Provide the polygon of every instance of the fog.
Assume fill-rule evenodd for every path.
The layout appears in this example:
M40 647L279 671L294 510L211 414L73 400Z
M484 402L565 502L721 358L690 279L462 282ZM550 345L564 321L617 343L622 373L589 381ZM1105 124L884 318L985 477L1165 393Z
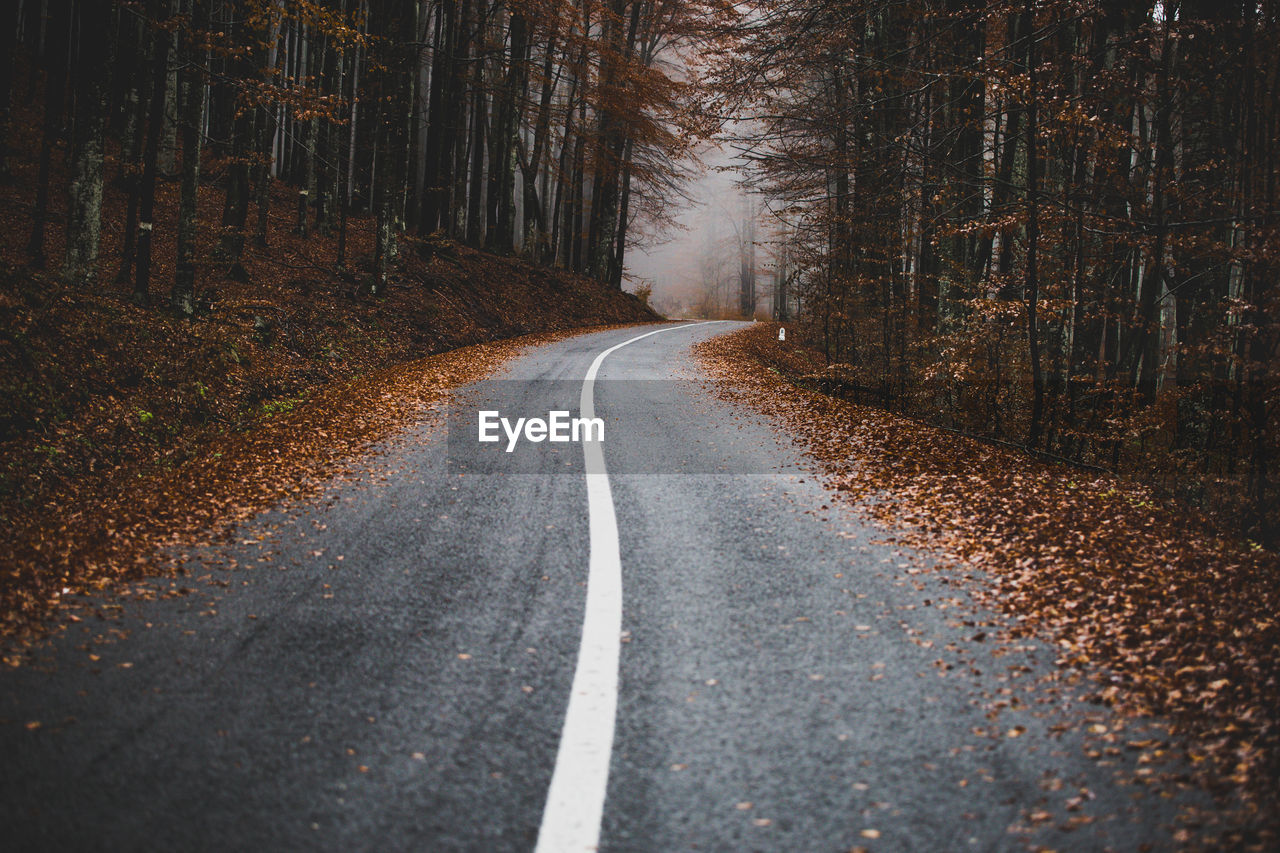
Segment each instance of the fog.
M754 230L744 224L759 201L736 186L739 176L734 159L720 148L712 148L702 153L703 167L699 176L686 188L691 199L672 223L648 227L638 246L628 247L627 260L628 291L647 285L652 287L651 304L668 317L739 316L740 247L750 256L745 247ZM767 310L769 303L768 247L764 245L763 228L755 228L756 304Z

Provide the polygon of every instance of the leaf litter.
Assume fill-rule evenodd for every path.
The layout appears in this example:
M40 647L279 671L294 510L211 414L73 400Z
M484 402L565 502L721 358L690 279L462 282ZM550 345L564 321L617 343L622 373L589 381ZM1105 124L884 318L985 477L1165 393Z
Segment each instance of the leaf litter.
M1037 460L1013 448L994 445L824 394L804 384L823 367L821 354L777 340L777 324L763 323L698 344L694 352L724 398L777 417L818 465L830 489L901 541L938 557L937 569L967 584L978 600L1010 617L1009 638L1040 637L1057 646L1057 666L1065 679L1084 674L1093 684L1089 697L1120 715L1166 719L1200 785L1216 797L1217 813L1184 816L1200 833L1199 845L1268 849L1280 835L1280 660L1280 562L1276 554L1217 532L1208 521L1123 478ZM1164 753L1163 744L1139 740L1140 764ZM1118 735L1090 720L1090 735L1111 743ZM1194 844L1193 833L1183 828L1174 838L1180 845ZM1141 768L1138 782L1153 783L1151 768Z
M23 549L14 551L5 567L0 625L4 664L17 667L27 660L34 644L58 628L82 620L74 609L83 605L82 595L107 592L142 598L157 596L155 588L128 583L147 577L188 575L185 553L191 549L230 535L238 525L271 506L314 497L329 478L341 473L371 446L414 422L443 411L449 389L479 381L528 348L589 331L581 329L552 331L457 349L375 371L357 380L324 388L304 404L259 423L251 430L214 436L200 453L171 468L158 466L127 479L105 494L79 495L61 511L41 516L25 527ZM119 605L99 601L93 611L102 618L119 613ZM174 587L161 595L186 595L194 590Z

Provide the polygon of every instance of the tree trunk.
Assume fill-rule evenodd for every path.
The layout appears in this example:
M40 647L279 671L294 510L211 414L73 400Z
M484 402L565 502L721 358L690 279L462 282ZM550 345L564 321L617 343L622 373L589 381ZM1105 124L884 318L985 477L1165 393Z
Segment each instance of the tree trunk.
M482 56L477 53L474 61L473 88L470 178L467 198L465 239L468 244L475 247L482 246L484 239L484 161L486 142L485 135L488 109L484 86L484 64Z
M276 104L269 103L258 107L258 163L255 169L257 214L254 242L259 247L267 248L270 204L270 185L272 177L277 126ZM280 32L279 16L283 13L284 0L275 0L273 11L265 34L266 46L262 76L264 83L270 84L275 78Z
M143 173L139 191L139 213L136 270L133 299L139 306L148 304L152 250L155 189L162 132L165 121L164 115L171 37L163 27L168 21L168 3L164 0L150 0L148 10L158 29L153 34L153 73L148 128L143 161Z
M254 110L244 89L251 85L254 69L251 52L245 51L237 56L233 64L234 82L224 83L233 113L224 202L218 251L219 258L228 265L228 274L234 279L243 281L248 277L242 262L245 243L250 191L250 153L254 146ZM233 35L248 40L253 34L242 23L236 21L231 24Z
M250 184L250 170L249 159L253 141L253 108L246 103L237 103L236 116L233 121L230 157L227 168L226 187L222 219L222 232L219 243L219 256L227 265L232 278L244 281L247 275L242 262L249 204Z
M146 109L150 101L152 78L147 73L152 67L154 38L149 38L144 20L134 22L136 31L134 41L138 55L126 99L129 117L126 123L127 138L123 144L124 152L125 187L127 192L126 217L120 265L115 278L115 283L122 286L131 279L136 250L139 195L146 130Z
M571 195L565 213L566 220L565 227L568 255L567 266L575 272L584 272L583 233L585 206L585 134L581 131L585 127L586 111L585 99L579 103L578 111L577 132L573 148L572 167L570 178Z
M412 101L412 75L392 71L413 66L413 52L417 33L416 5L407 8L391 0L385 0L377 19L381 24L386 40L383 45L385 53L381 59L384 69L378 75L377 84L382 106L378 131L379 147L378 162L384 164L376 216L374 279L370 288L373 295L384 294L388 281L389 268L395 256L397 234L401 222L407 170L408 125L411 119Z
M1024 14L1023 36L1027 41L1025 52L1025 66L1029 79L1026 128L1027 178L1027 245L1025 295L1027 306L1027 331L1033 396L1031 417L1028 434L1028 446L1034 449L1038 446L1043 428L1044 384L1041 363L1038 321L1039 282L1038 274L1039 220L1038 194L1039 168L1037 136L1038 128L1038 106L1036 86L1036 35L1033 0L1027 0Z
M557 159L555 199L551 211L552 230L550 251L552 259L567 269L571 263L570 235L571 219L571 180L570 176L571 156L574 147L575 127L575 104L579 87L579 75L575 72L569 88L566 104L566 116L559 154ZM585 55L585 47L579 54L580 58ZM580 61L576 68L583 67Z
M632 169L631 161L633 145L632 141L628 140L624 151L621 193L616 237L614 243L614 253L610 263L607 281L614 289L621 290L625 263L626 242L629 223L629 208L631 191Z
M47 11L48 38L45 43L44 64L46 75L42 144L39 158L36 199L31 232L27 248L33 267L43 268L46 262L45 247L45 229L48 212L50 173L53 147L62 133L63 111L65 97L66 73L70 33L70 0L48 0Z
M1169 90L1169 80L1175 44L1166 36L1161 47L1160 65L1156 80L1155 159L1152 181L1151 216L1156 237L1152 255L1141 280L1141 291L1134 317L1135 331L1129 357L1131 380L1145 402L1149 403L1155 399L1160 335L1159 301L1164 285L1165 260L1167 236L1166 185L1172 178L1172 149L1171 128L1172 94Z
M316 166L310 188L314 202L316 231L327 237L332 231L332 200L334 180L334 151L333 140L336 129L331 121L325 121L316 134ZM326 34L322 54L320 81L321 91L327 94L342 94L337 67L338 51Z
M448 170L453 164L452 152L454 143L451 120L446 103L451 77L460 72L457 60L458 40L457 7L454 0L440 0L435 34L428 116L420 226L423 231L429 233L447 225Z
M86 283L95 279L100 237L103 184L104 128L109 76L110 7L102 3L85 3L80 8L75 121L66 241L62 277L68 281Z
M206 39L209 21L209 0L192 0L190 26L184 34L185 98L182 107L181 135L182 139L182 174L177 237L176 271L170 298L171 309L188 318L194 314L194 302L198 229L198 196L204 108L204 86L207 52L196 46Z
M552 74L557 40L557 32L554 28L549 35L542 68L542 85L532 149L522 168L524 201L524 231L528 241L526 250L535 263L543 263L547 258L548 251L546 244L548 232L544 198L538 194L537 181L550 135L550 108L556 81Z
M514 243L514 154L519 126L517 103L523 91L527 70L528 28L524 15L513 10L510 21L510 55L507 74L496 110L495 123L490 140L487 249L501 253L511 253Z
M15 59L18 45L17 34L19 6L18 0L10 0L0 4L0 183L8 183L12 178L8 155L12 121L12 91L15 67Z
M167 71L164 87L163 132L159 154L158 168L164 177L171 178L177 174L178 139L180 81L176 62ZM169 0L169 15L182 14L182 0ZM175 55L177 50L179 35L173 32L170 36L169 55Z
M590 275L603 282L608 282L613 261L623 153L628 136L615 108L602 107L596 142L596 163L592 184L592 209L588 239L587 261ZM623 16L626 11L626 0L613 0L611 14L607 15L600 75L602 93L606 101L622 100L621 88L626 84L621 64L630 60L634 49L642 3L637 0L632 5L629 25L624 34L622 27Z

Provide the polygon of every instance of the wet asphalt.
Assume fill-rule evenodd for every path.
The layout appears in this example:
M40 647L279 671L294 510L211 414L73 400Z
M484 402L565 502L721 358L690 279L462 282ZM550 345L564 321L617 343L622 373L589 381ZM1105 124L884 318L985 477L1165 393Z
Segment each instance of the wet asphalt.
M576 408L583 374L597 353L642 331L626 329L585 335L529 351L495 381L464 389L447 420L429 418L379 447L315 499L263 513L227 540L189 555L187 577L150 581L155 598L89 602L116 615L70 625L25 668L0 672L0 848L16 850L529 850L536 840L577 653L587 576L587 504L579 445L526 444L513 454L474 441L469 429L479 407L532 416ZM1037 682L1054 672L1055 650L1035 642L999 643L995 617L973 604L963 586L835 500L774 422L718 399L688 353L693 343L735 327L718 323L665 332L627 346L606 359L596 389L619 529L624 599L619 704L601 839L605 851L754 850L762 851L1111 849L1168 849L1178 802L1141 783L1126 741L1153 736L1132 726L1117 738L1105 709L1076 700L1085 689Z

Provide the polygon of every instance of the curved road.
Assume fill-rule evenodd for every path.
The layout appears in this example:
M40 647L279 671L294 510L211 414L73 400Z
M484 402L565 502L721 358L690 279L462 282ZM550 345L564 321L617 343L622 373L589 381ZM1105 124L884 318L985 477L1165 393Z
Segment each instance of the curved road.
M599 848L605 850L934 850L1166 848L1174 805L1133 784L1126 750L1109 749L1101 763L1086 757L1081 724L1111 725L1093 708L1031 685L1052 668L1053 650L1022 645L993 660L980 611L954 602L962 595L834 503L775 425L714 398L687 351L729 325L670 326L598 357L648 329L587 334L529 352L498 380L463 390L447 424L425 423L387 444L311 504L266 513L192 566L193 577L154 586L191 593L127 603L120 621L76 626L44 653L47 665L0 673L0 837L10 850L515 850ZM474 435L480 408L526 418L579 409L593 362L592 404L606 426L599 468L579 443L479 444ZM578 713L565 724L575 672ZM101 644L92 638L112 628L127 635Z

